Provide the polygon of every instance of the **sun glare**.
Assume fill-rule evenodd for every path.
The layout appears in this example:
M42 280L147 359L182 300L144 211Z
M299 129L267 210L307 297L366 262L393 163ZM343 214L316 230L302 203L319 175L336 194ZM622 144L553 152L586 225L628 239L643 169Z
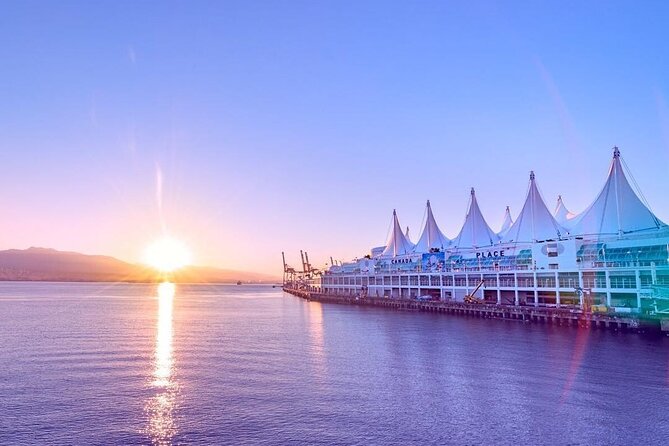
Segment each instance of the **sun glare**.
M178 240L169 237L165 237L155 241L148 246L145 253L145 262L152 267L162 272L171 272L189 265L191 262L191 255L185 244Z

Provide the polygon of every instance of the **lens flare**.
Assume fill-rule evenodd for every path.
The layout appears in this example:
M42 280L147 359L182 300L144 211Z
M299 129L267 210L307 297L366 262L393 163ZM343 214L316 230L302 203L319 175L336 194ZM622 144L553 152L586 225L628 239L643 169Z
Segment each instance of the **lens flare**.
M162 272L171 272L189 265L192 260L190 252L184 243L171 237L163 237L150 244L146 250L145 255L145 262L152 267Z

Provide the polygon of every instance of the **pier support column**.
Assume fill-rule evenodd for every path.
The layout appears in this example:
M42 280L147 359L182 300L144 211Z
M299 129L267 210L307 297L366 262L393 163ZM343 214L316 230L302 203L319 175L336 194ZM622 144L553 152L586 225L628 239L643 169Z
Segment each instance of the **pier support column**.
M501 305L501 290L499 288L499 280L498 280L497 297L497 305Z
M556 292L556 308L560 308L561 304L560 293L560 288L559 277L558 272L555 272L555 282L556 288L555 286Z
M640 273L639 269L635 269L636 283L637 306L638 309L642 308L641 307L641 303L640 290L641 286Z
M560 308L561 304L560 293L559 287L560 286L556 287L556 307L559 308Z
M607 269L605 272L605 279L606 283L605 283L607 291L606 292L606 305L607 307L611 307L611 294L610 289L609 272Z
M537 307L538 307L539 303L538 291L536 288L534 291L534 306Z
M583 289L583 278L582 271L578 271L578 280L579 280L578 284L579 288ZM579 301L579 305L580 309L583 309L583 294L584 293L581 292L577 293Z
M514 305L517 306L519 305L519 296L517 288L514 291Z

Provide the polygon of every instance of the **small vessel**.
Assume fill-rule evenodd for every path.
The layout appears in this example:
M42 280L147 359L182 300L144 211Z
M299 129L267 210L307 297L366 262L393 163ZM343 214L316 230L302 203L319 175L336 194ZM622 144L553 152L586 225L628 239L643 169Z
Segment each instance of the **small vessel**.
M237 285L242 285L242 282L241 281L237 281Z

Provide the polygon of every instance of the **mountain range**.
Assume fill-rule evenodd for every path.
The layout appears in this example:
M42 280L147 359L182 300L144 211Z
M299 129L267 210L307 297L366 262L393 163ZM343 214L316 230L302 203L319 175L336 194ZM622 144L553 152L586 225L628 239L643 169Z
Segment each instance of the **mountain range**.
M148 266L128 263L110 256L96 255L86 255L81 253L60 251L53 249L32 247L24 250L14 249L0 251L0 281L63 281L86 282L155 282L166 280L183 283L234 283L239 281L247 283L275 283L281 280L273 275L208 267L188 266L167 275L158 272Z

